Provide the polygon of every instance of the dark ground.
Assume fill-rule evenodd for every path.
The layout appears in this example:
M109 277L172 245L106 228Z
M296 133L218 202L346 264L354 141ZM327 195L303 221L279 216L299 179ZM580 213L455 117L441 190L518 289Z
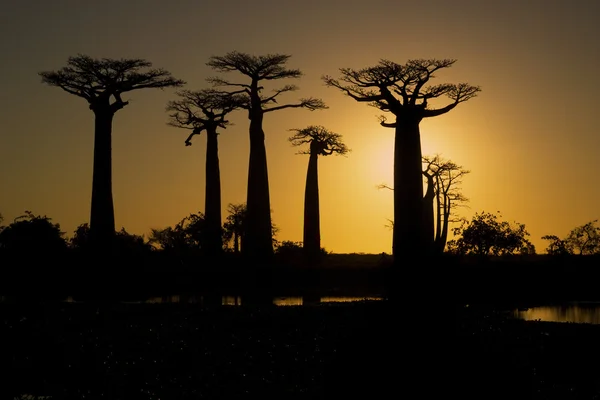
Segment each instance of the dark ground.
M412 399L464 398L485 399L600 399L600 326L517 321L485 308L457 308L447 315L409 314L407 310L383 301L347 304L289 307L220 307L202 310L196 305L170 304L123 304L98 306L59 302L40 305L0 304L0 361L6 367L0 387L0 399L8 399L25 394L45 395L55 399L210 399L267 398L288 399L377 398L404 397Z

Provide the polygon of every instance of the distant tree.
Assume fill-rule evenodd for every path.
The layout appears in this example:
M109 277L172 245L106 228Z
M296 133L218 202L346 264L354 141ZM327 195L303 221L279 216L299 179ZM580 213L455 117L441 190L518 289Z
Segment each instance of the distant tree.
M542 239L550 241L548 248L546 250L549 255L564 255L568 254L587 255L600 254L600 227L597 226L597 220L593 220L571 230L569 234L565 239L561 239L554 235L547 235L542 237Z
M216 77L208 79L216 86L224 86L241 89L231 92L245 95L247 100L246 105L250 122L249 132L250 142L250 150L247 193L247 219L244 229L244 236L242 251L247 257L267 260L271 258L273 251L270 200L266 151L264 142L263 119L265 113L282 110L288 108L305 108L311 110L315 110L327 108L321 99L311 98L300 99L299 102L279 105L277 97L284 93L297 90L297 85L285 85L274 90L272 94L264 95L262 83L281 79L301 77L302 73L297 69L289 69L285 66L290 56L282 54L270 54L259 56L234 51L221 56L212 56L207 65L219 72L228 72L237 71L246 77L249 81L243 83L231 81Z
M449 223L459 221L452 218L452 210L468 201L461 191L462 178L471 172L449 160L445 160L438 155L432 157L423 155L422 160L425 166L423 174L426 179L427 187L426 193L424 197L424 218L427 225L427 232L430 243L433 243L433 251L437 254L442 254L446 246L449 228Z
M430 251L436 254L442 254L446 246L450 222L460 222L460 219L452 217L452 210L465 204L468 200L460 190L460 185L464 176L471 172L451 161L442 159L440 155L434 156L422 156L424 167L423 174L427 188L423 200L423 228L431 245ZM394 190L389 185L381 184L377 188ZM385 226L393 228L393 220L387 220L391 223Z
M500 221L501 215L492 214L492 213L483 212L475 214L470 222L464 220L460 227L454 228L454 235L459 238L448 242L449 253L462 255L471 254L483 256L492 255L535 254L535 246L526 238L530 235L526 230L524 224L511 224L505 221Z
M24 215L15 218L14 222L0 230L0 249L8 253L17 253L21 256L45 256L49 254L54 254L66 250L67 244L64 234L60 229L60 224L52 222L51 218L46 216L36 215L29 211L25 211Z
M206 242L202 246L206 255L218 255L223 249L222 235L220 170L218 152L218 128L224 129L230 124L226 117L229 113L242 106L244 99L240 96L233 95L220 91L205 89L206 90L193 91L185 90L177 92L180 100L170 101L167 106L170 118L169 125L180 128L193 130L185 141L186 146L192 146L191 138L195 135L199 135L202 131L206 131L207 140L205 178L205 236Z
M152 229L149 239L149 243L157 246L164 251L182 256L186 256L192 254L201 254L205 252L202 246L206 242L204 236L206 233L206 221L203 214L199 213L193 213L183 219L173 227L169 227L162 229Z
M149 241L147 241L143 235L129 234L123 226L121 230L116 232L114 243L114 252L120 256L133 255L140 255L153 249ZM71 248L84 251L88 251L92 250L90 238L90 227L88 223L81 224L75 229L74 234L69 241Z
M438 60L434 59L426 60L410 60L403 65L383 59L376 66L360 69L340 68L341 78L337 79L325 75L323 79L327 86L337 88L356 101L366 103L383 111L392 113L396 121L388 122L385 116L380 116L380 124L384 127L395 128L394 176L394 206L393 253L395 260L408 256L424 254L429 246L426 226L423 222L424 214L423 209L422 156L419 124L425 118L435 117L447 113L459 104L476 96L481 88L464 83L454 84L447 83L430 86L426 85L438 70L451 67L457 60L450 59ZM430 108L430 102L442 96L451 98L451 103L439 108Z
M228 206L229 215L227 217L223 227L224 242L226 246L231 241L234 253L240 253L241 246L241 242L243 238L243 224L246 218L246 207L245 203L237 204L230 204Z
M543 238L541 239L549 241L548 247L546 249L547 254L555 256L561 256L568 255L572 254L572 250L570 244L565 240L560 239L558 236L552 235L546 235L541 237Z
M309 145L308 150L302 150L297 154L309 154L309 159L306 182L304 203L303 248L305 256L312 261L316 261L321 254L320 233L320 215L319 196L318 173L318 156L326 156L334 154L341 155L345 155L350 151L346 145L342 142L342 135L332 132L321 126L309 126L303 129L291 129L296 133L288 139L293 146Z
M247 208L245 203L235 204L230 203L228 206L229 215L227 217L223 227L223 232L224 243L226 247L231 243L233 252L236 253L240 253L245 239L243 235L245 226L247 219ZM276 236L280 229L271 221L271 238L272 246L277 246L278 242Z
M94 59L86 55L68 57L67 66L57 71L39 72L43 83L60 88L69 93L85 99L95 116L95 131L92 194L90 221L90 240L94 246L103 251L111 247L115 234L115 227L112 188L112 144L112 122L116 112L130 103L122 100L122 94L130 91L149 88L179 87L185 82L172 77L170 73L163 69L146 69L152 66L150 62L140 59Z

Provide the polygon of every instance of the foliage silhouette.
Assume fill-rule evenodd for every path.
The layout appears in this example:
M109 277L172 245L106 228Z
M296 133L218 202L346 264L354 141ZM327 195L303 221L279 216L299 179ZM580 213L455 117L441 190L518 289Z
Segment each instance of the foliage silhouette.
M470 222L463 220L461 226L453 229L454 235L459 237L448 242L448 251L453 254L462 255L473 254L478 256L524 254L535 254L535 246L526 238L530 235L526 230L524 224L520 224L512 225L505 221L500 221L501 215L484 212L475 214Z
M225 248L230 249L233 253L238 254L242 252L244 237L243 235L245 226L247 219L247 208L245 203L234 204L230 203L228 206L228 211L229 213L223 226L223 236ZM277 246L278 242L276 238L279 228L271 221L271 238L272 246ZM229 248L229 244L231 244L231 248Z
M64 233L60 229L60 224L52 222L51 218L34 214L30 211L25 211L24 215L15 218L14 222L4 227L0 227L0 249L4 253L18 255L19 257L38 256L42 257L61 254L67 249L67 242L64 237Z
M600 254L600 227L597 226L597 220L592 220L583 225L577 227L571 230L568 236L563 241L554 235L547 235L542 237L542 239L550 241L548 248L546 250L549 255L567 255L571 254L584 255L591 255Z
M86 99L95 117L93 176L90 221L90 239L93 246L103 254L112 248L115 232L114 209L112 191L112 122L116 112L130 103L122 99L122 94L139 89L177 87L184 85L184 81L174 78L167 70L151 68L152 64L144 59L112 59L108 58L96 59L80 54L68 58L66 67L56 71L39 72L43 83L61 88L68 93Z
M572 250L567 240L560 239L558 236L552 235L546 235L541 238L550 242L546 250L547 254L554 256L564 256L572 254Z
M297 90L297 86L289 84L273 90L272 94L264 95L262 82L291 78L299 78L303 75L300 70L286 68L286 64L290 56L283 54L271 54L255 56L239 52L233 51L221 56L212 56L207 64L216 71L224 73L236 71L250 79L244 83L235 82L217 77L212 77L207 80L216 86L238 88L230 93L244 95L247 101L244 108L248 109L250 149L247 194L247 214L242 247L242 253L249 258L264 261L270 260L273 254L270 200L266 151L264 142L263 119L265 113L282 110L288 108L305 108L311 110L315 110L327 108L322 99L310 98L303 98L296 103L278 104L278 98L281 94Z
M203 213L193 213L183 219L173 227L169 227L162 229L152 229L149 239L149 243L156 246L167 253L179 256L181 258L186 258L194 254L199 255L205 253L205 249L201 246L206 243L205 234L206 236L206 220Z
M318 157L332 155L332 154L343 155L347 154L351 150L343 143L341 134L334 133L321 126L316 126L312 125L302 129L291 129L296 133L288 139L294 147L309 144L309 150L300 150L299 154L309 154L309 160L307 172L304 205L303 244L304 254L308 261L318 261L321 254L320 229L320 213L319 196L318 173Z
M459 165L449 160L445 160L438 155L432 157L426 156L422 157L423 162L426 166L423 172L427 182L427 189L424 198L424 218L427 225L429 241L434 244L432 249L435 254L441 254L445 250L448 234L449 226L450 222L456 222L459 220L451 218L451 210L459 206L464 205L468 200L460 191L459 187L462 182L462 178L470 172Z
M341 68L339 80L327 75L322 77L327 86L337 88L354 100L366 103L383 111L392 113L396 121L388 122L385 116L380 116L380 124L384 127L395 128L394 178L394 206L393 253L395 260L408 256L425 254L428 247L427 232L423 223L423 189L421 163L422 157L419 125L422 120L447 113L459 104L476 96L481 88L464 83L454 84L447 83L429 86L427 84L437 71L451 67L457 60L449 59L424 59L410 60L403 65L383 59L376 66L359 69ZM453 102L439 108L430 108L430 103L442 96L448 96Z
M180 100L170 101L167 106L170 118L169 125L180 128L191 129L192 131L185 141L186 146L192 146L191 138L195 135L199 135L202 131L206 131L207 140L205 178L205 209L204 216L206 233L202 236L206 241L202 246L205 254L212 256L220 254L223 248L223 243L222 239L221 196L220 169L218 151L218 128L224 129L230 124L226 117L229 113L242 106L245 99L238 95L233 95L220 91L207 89L196 91L185 90L177 92Z
M461 192L459 186L462 182L462 178L470 172L452 161L443 159L439 154L434 156L422 156L424 167L423 174L427 188L423 200L423 217L424 231L430 244L430 252L439 255L443 253L446 245L450 223L462 221L452 217L452 210L460 206L464 206L468 200ZM393 190L389 185L381 184L377 188ZM394 220L387 220L391 223L387 225L393 229Z
M119 231L116 232L113 246L114 250L114 253L122 257L142 256L153 250L150 242L145 239L143 235L129 234L123 226ZM69 241L71 248L80 251L87 252L93 250L93 244L91 241L91 231L88 223L82 223L75 229L74 234Z

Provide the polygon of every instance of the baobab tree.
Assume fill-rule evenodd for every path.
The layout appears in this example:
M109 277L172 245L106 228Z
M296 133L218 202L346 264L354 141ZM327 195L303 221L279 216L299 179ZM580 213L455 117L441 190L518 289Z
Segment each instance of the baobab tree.
M288 139L293 146L309 145L308 150L302 150L297 154L309 154L309 160L306 180L304 206L303 245L304 254L309 261L316 261L321 252L320 235L320 215L319 196L318 173L318 157L332 155L332 154L343 155L347 154L349 150L343 142L340 134L334 133L321 126L309 126L303 129L291 129L296 133Z
M368 104L394 116L395 120L388 123L385 114L379 117L381 126L395 129L394 168L394 192L394 211L393 252L396 261L415 255L427 255L428 248L427 231L424 223L423 202L423 190L421 160L420 122L425 118L435 117L449 112L459 104L476 96L480 88L466 83L429 85L429 81L439 69L450 68L457 60L450 59L410 60L403 65L383 59L376 66L359 69L341 68L339 80L327 75L322 78L327 86L337 88L354 100ZM442 96L450 97L451 102L439 108L431 108L430 102Z
M242 242L242 253L249 258L267 260L273 256L273 245L271 231L271 214L266 151L264 140L263 122L264 114L288 108L304 108L312 111L327 108L322 99L312 98L302 98L297 103L279 104L277 99L281 94L297 90L297 86L289 84L275 89L269 94L264 94L263 82L289 78L299 78L303 75L300 70L285 68L290 55L278 54L271 54L256 56L234 51L221 56L212 56L207 64L215 70L223 73L236 71L246 77L246 82L235 82L218 77L212 77L207 80L216 86L238 88L231 92L244 95L247 100L245 107L248 111L250 147L247 193L247 218L244 228L244 238Z
M462 193L460 189L462 178L470 172L452 161L443 159L439 154L434 156L423 156L422 160L424 167L422 173L425 179L426 190L423 200L423 227L430 253L440 254L444 251L447 241L449 226L450 222L461 222L460 218L452 218L452 210L464 205L469 200ZM381 184L378 188L393 190L389 185ZM393 228L393 219L389 224Z
M168 102L167 109L170 118L168 124L172 126L192 130L185 142L186 147L192 145L191 139L195 135L199 135L206 130L207 141L205 167L205 230L201 248L205 255L212 256L220 254L223 249L222 230L220 169L218 151L218 129L225 129L230 123L226 118L228 114L241 106L244 99L239 96L209 89L195 91L185 90L176 92L180 99Z
M460 187L463 177L471 172L451 161L443 159L439 154L434 156L423 156L422 159L425 166L423 173L427 183L427 189L424 198L424 218L427 223L428 242L433 244L432 251L436 254L440 254L444 251L447 240L450 222L456 222L460 221L451 217L452 210L457 207L465 205L468 200L460 191Z
M121 99L124 93L140 89L178 87L186 82L174 78L171 73L161 68L153 68L151 63L142 59L112 59L108 58L96 59L80 54L68 58L66 67L56 71L39 72L43 83L61 88L68 93L86 99L95 117L93 175L90 221L90 243L95 249L111 248L116 234L115 230L114 211L112 191L112 124L115 113L130 103Z

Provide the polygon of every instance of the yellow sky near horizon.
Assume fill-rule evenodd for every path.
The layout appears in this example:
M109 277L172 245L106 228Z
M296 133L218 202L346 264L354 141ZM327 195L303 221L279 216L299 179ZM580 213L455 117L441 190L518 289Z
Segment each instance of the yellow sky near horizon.
M600 34L595 18L600 14L600 3L533 0L529 2L432 1L427 4L381 0L369 2L328 0L286 4L265 0L250 3L239 1L145 1L120 2L108 0L102 5L66 0L53 4L39 1L9 4L0 15L0 50L6 60L0 67L0 211L9 222L26 210L51 217L71 236L76 226L89 220L93 139L93 115L84 100L41 83L37 72L62 68L69 56L82 53L95 57L144 58L187 81L186 90L208 87L204 79L216 74L205 65L209 57L237 50L253 54L290 53L289 67L303 70L303 78L279 82L297 84L300 90L280 96L280 104L311 96L322 98L330 108L322 111L287 110L266 114L264 123L274 224L280 228L278 240L301 241L304 187L308 160L288 143L289 129L320 125L340 134L352 150L347 157L320 157L319 164L322 246L335 253L391 253L391 231L385 226L393 216L392 192L377 189L378 184L392 184L393 130L378 126L379 110L358 103L322 83L321 75L337 76L340 67L360 68L375 65L381 57L402 63L415 58L457 58L454 67L438 73L432 84L466 82L483 87L480 95L445 115L421 122L423 155L440 154L472 171L464 180L463 193L470 199L469 207L458 211L467 218L480 211L501 212L505 220L524 223L539 253L545 249L544 234L567 235L570 229L600 217L596 203L600 193L591 171L600 167L598 126L594 118L600 83L596 70L600 57L596 39ZM143 90L126 94L130 104L116 114L113 129L113 192L117 227L146 236L151 229L172 226L189 214L204 210L204 136L194 138L192 147L183 146L188 132L167 126L166 102L176 99L173 90ZM248 120L242 111L232 116L233 125L219 134L223 212L225 218L227 204L245 202L248 160ZM227 78L244 80L241 75L228 74ZM266 91L279 86L268 83ZM224 15L223 6L233 10Z

